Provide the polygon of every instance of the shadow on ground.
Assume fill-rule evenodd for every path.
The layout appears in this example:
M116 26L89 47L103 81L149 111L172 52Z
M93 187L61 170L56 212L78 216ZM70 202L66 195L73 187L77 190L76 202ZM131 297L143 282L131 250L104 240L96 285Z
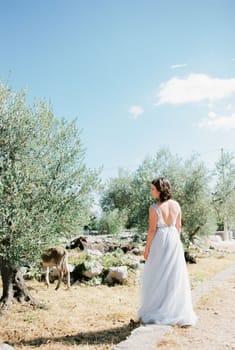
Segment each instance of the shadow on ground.
M103 344L116 344L126 339L130 335L132 330L139 326L131 323L120 327L113 328L92 332L87 332L83 333L83 332L73 335L69 335L58 337L42 337L29 340L23 340L19 342L9 344L13 346L19 345L28 346L40 346L44 344L53 343L60 343L73 345L84 344L88 345Z

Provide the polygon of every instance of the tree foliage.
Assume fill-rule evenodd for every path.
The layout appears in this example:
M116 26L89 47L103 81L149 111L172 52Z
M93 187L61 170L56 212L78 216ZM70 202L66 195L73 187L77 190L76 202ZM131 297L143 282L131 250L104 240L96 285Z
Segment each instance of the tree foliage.
M169 178L173 186L178 183L177 179L179 175L179 165L180 160L177 156L173 156L168 149L164 148L160 148L156 153L155 157L147 157L137 169L133 175L132 188L133 200L132 200L130 224L136 226L139 231L146 230L148 223L148 216L149 214L148 209L150 205L153 201L150 194L150 185L152 180L157 177L162 176Z
M221 154L218 160L215 165L215 169L214 173L216 180L215 189L213 195L213 205L216 212L216 216L218 228L218 230L224 230L224 222L227 222L227 229L235 229L235 158L234 154L229 152L225 152L221 149Z
M184 162L184 170L182 180L182 186L176 194L182 208L183 228L185 232L189 235L190 242L196 234L206 235L216 229L211 205L210 180L209 172L204 164L197 155L193 155L190 159Z
M117 209L127 212L127 216L126 227L134 227L141 231L146 231L148 224L148 208L153 201L150 195L150 185L152 180L156 177L163 176L168 178L172 184L173 192L173 197L178 200L182 208L183 216L183 231L192 239L196 233L204 234L208 233L208 228L212 229L213 225L212 214L210 208L210 199L209 178L208 171L204 164L196 154L189 159L185 161L177 156L172 155L169 150L165 148L160 148L154 157L147 157L137 169L137 170L127 177L119 177L111 180L102 199L101 204L106 209L112 210Z
M101 232L104 231L111 233L116 233L128 227L128 217L130 214L130 208L132 197L132 189L131 185L132 177L129 173L121 169L118 174L117 178L110 179L106 185L104 190L100 201L103 212L98 227Z
M14 92L7 86L0 84L0 220L1 224L0 233L0 250L1 258L5 261L19 266L25 261L37 260L41 250L50 245L58 242L61 237L69 237L75 233L77 229L85 224L88 218L92 191L98 184L97 173L86 168L84 161L85 151L81 143L80 132L76 125L76 121L69 123L63 119L59 120L55 117L51 108L46 102L36 102L32 107L27 105L25 91Z
M102 193L101 204L103 211L108 211L113 210L117 207L120 211L121 210L128 208L131 203L132 189L131 185L132 179L132 175L127 172L123 170L120 170L117 177L115 178L110 179L106 185L106 187Z

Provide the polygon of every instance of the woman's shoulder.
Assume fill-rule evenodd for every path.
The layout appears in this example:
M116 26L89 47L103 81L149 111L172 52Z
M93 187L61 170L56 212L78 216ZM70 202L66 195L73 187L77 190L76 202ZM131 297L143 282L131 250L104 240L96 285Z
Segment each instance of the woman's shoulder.
M151 204L149 208L149 212L153 212L158 213L159 212L159 208L157 203L152 203L154 204Z
M173 199L170 199L169 202L171 205L180 209L180 204L178 203L179 202Z
M158 204L154 203L149 206L149 210L156 210L157 206L157 205Z

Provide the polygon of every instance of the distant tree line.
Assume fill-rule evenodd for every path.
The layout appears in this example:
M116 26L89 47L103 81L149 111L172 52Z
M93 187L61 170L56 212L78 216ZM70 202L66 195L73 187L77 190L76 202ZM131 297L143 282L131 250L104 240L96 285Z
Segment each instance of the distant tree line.
M152 202L150 195L150 184L152 179L159 176L166 176L170 181L173 188L173 197L178 200L182 208L183 218L182 216L184 238L188 241L192 241L195 235L207 235L211 234L217 230L231 229L235 229L235 158L233 154L228 152L222 152L217 162L213 171L209 171L205 163L201 160L199 155L193 154L189 159L184 160L176 155L172 155L169 150L165 148L158 149L155 156L146 158L136 171L129 173L124 170L120 170L118 176L109 180L103 192L101 199L101 206L104 213L98 223L104 228L109 229L109 231L116 230L136 228L139 232L146 231L148 224L148 210L149 206Z

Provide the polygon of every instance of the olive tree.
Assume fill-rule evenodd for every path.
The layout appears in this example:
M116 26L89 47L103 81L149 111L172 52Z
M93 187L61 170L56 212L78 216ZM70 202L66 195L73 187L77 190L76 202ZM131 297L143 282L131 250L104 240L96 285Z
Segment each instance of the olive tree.
M154 157L147 157L132 175L127 179L125 185L125 178L117 178L112 180L105 194L105 201L101 202L108 204L110 210L115 208L126 210L128 226L137 228L141 232L145 231L148 225L148 209L153 200L150 195L150 185L152 180L156 177L163 176L168 178L172 184L173 192L173 198L179 201L182 208L183 216L183 231L188 241L192 240L196 233L201 234L205 234L212 230L212 216L210 203L211 199L209 184L210 181L208 171L204 164L197 155L193 155L190 159L184 160L176 155L172 155L168 149L164 148L160 148Z
M117 232L118 228L120 230L130 227L128 220L130 215L132 196L132 188L131 184L133 179L131 174L124 170L120 169L117 177L109 180L106 184L101 196L100 203L103 212L101 217L99 226L99 230L104 230L108 232ZM114 230L110 229L115 226Z
M222 148L221 154L218 160L215 165L214 175L216 180L213 195L213 204L216 214L217 225L217 229L220 230L226 231L229 229L235 229L235 157L233 153L228 152L224 152ZM227 237L227 232L225 232L225 240Z
M189 242L194 240L195 235L208 235L215 230L215 219L211 204L211 191L210 189L211 177L207 168L198 155L192 155L192 157L184 162L184 168L181 186L176 192L176 195L182 207L182 216L183 230L186 235L186 241Z
M172 179L177 178L178 170L178 164L179 160L178 157L173 157L167 148L162 148L156 153L155 157L146 157L137 169L137 170L131 173L127 173L126 171L120 171L117 177L112 179L106 184L106 188L102 195L101 204L103 211L110 211L117 209L126 215L126 222L125 224L126 228L137 228L141 231L146 229L148 218L148 208L152 201L150 194L150 184L152 179L157 176L168 176L168 172L173 174Z
M32 304L36 304L29 292L20 273L20 267L26 263L30 265L38 262L41 252L49 245L57 243L60 237L71 237L78 228L83 225L88 219L92 191L98 183L98 177L95 171L87 169L84 162L85 151L81 143L81 137L75 121L69 123L62 119L57 119L54 115L51 107L45 102L36 102L30 107L26 102L26 95L24 91L14 92L7 86L0 84L0 220L1 224L0 231L0 268L3 284L3 293L0 301L2 310L8 308L14 296L21 301L28 301Z
M150 185L152 180L157 177L162 176L169 178L172 184L173 188L179 185L179 180L181 171L180 164L181 159L177 156L173 156L167 148L160 148L156 153L154 157L146 157L142 163L137 169L133 176L132 187L132 197L130 215L129 219L132 225L135 225L139 231L146 230L148 223L148 209L150 205L153 201L150 194Z

